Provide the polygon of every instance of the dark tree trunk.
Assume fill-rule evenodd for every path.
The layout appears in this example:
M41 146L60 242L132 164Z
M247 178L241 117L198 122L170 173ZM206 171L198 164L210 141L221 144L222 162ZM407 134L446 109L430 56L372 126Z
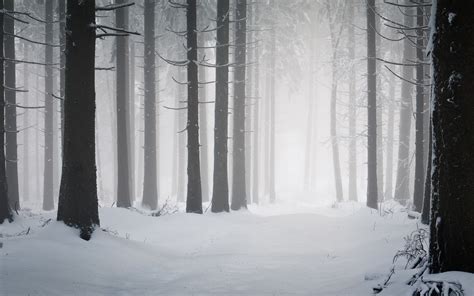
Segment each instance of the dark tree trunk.
M45 63L47 64L45 67L45 103L44 126L44 167L43 204L43 210L54 210L54 183L55 169L54 165L56 162L54 152L54 132L53 119L55 110L54 109L53 84L53 47L47 45L45 48ZM45 44L53 44L53 0L45 0Z
M377 127L376 136L377 140L377 180L378 202L383 202L384 198L384 176L383 145L383 131L384 101L384 95L382 89L382 79L381 70L382 62L376 60L376 72L375 70L376 79L377 113L376 119ZM380 34L376 34L376 52L375 57L380 56L382 51L382 39ZM382 28L381 24L381 20L377 15L375 24L377 32L381 32ZM377 10L377 4L376 7Z
M5 145L7 162L6 163L6 169L7 175L9 200L11 208L16 209L20 208L19 190L18 181L18 169L17 136L16 129L17 131L16 98L16 92L13 90L16 86L16 69L15 62L5 61L4 65L5 71L5 99L6 103L5 112L5 117L6 141ZM5 56L8 59L15 59L15 38L11 35L15 34L15 29L14 20L10 17L4 18L4 30L8 35L5 36L4 46ZM4 0L4 7L6 11L14 11L14 0Z
M421 219L422 224L429 225L430 220L431 198L431 188L432 166L432 151L433 153L432 146L433 142L432 139L432 135L431 124L429 130L429 145L427 165L425 177L423 205Z
M99 223L96 177L95 140L95 75L94 71L95 55L95 29L90 26L95 23L95 0L86 0L82 1L67 1L67 16L66 31L69 32L66 37L66 59L65 102L64 107L65 115L63 161L63 167L59 198L57 219L68 225L79 228L81 232L81 238L88 240L95 228Z
M414 185L413 210L420 213L422 212L423 198L425 165L424 156L424 122L423 117L425 109L424 82L424 67L421 61L423 61L424 55L423 29L421 29L424 25L424 9L421 7L417 7L417 20L416 24L419 29L416 31L417 37L416 60L420 62L416 68L416 119L415 144L416 148L415 155L415 180Z
M367 73L368 109L368 146L367 150L368 154L368 173L367 202L367 206L374 209L378 208L377 172L377 117L376 94L376 58L375 18L375 0L367 0L367 63L368 75Z
M196 24L197 20L196 9L196 0L187 0L187 58L188 62L187 71L188 92L187 107L187 139L188 162L187 171L188 181L187 190L186 213L197 213L202 214L202 196L201 185L199 145L199 91L198 87L197 40Z
M145 0L144 7L144 95L144 110L145 114L144 119L144 170L143 193L143 205L154 211L157 207L158 196L157 185L157 165L156 140L157 136L156 131L156 103L155 99L156 95L155 76L155 0Z
M246 36L247 0L236 0L236 20L235 59L234 94L233 119L233 163L232 167L233 171L232 176L232 197L231 210L238 210L247 207L246 184L246 157L245 153L246 149L245 138L246 129L245 124L245 116L246 94L245 86L246 72Z
M348 197L350 201L358 201L357 190L357 137L356 133L357 121L357 103L356 86L355 57L355 27L351 25L347 26L349 30L348 34L349 38L349 59L353 64L350 69L349 80L349 180ZM354 23L354 15L355 5L349 5L349 13L350 23Z
M0 225L6 220L13 221L13 217L9 202L8 193L8 188L6 172L5 145L5 100L5 92L4 85L0 83L0 131L2 135L0 138ZM3 60L4 54L4 36L3 31L0 31L0 54L2 58L0 61L0 81L4 81L4 65ZM3 28L4 22L4 14L0 12L0 27ZM0 9L4 10L3 0L0 0Z
M434 91L432 116L433 134L433 157L432 196L430 252L430 272L435 273L449 271L455 271L474 272L474 197L474 155L472 149L474 145L474 83L474 30L472 19L474 12L474 1L458 1L438 0L436 12L436 31L434 35L433 46Z
M402 81L399 120L399 143L398 152L397 173L395 190L394 195L394 199L405 206L410 196L409 183L410 185L410 142L412 118L412 86L409 82ZM406 62L412 59L413 48L410 40L404 40L403 60ZM413 23L411 14L413 10L410 8L406 8L405 11L404 24L408 27L412 27ZM403 67L403 78L409 81L413 79L413 67Z
M214 141L214 162L213 183L212 212L218 212L229 211L228 165L228 90L228 82L229 70L228 66L229 58L229 0L221 0L217 2L217 27L216 70L216 91Z
M122 207L127 208L131 206L130 169L130 162L128 134L129 129L127 120L129 107L128 96L128 89L127 85L129 82L127 78L127 37L116 37L116 87L117 109L117 175L117 207ZM116 27L126 29L126 19L127 9L116 9ZM126 0L116 0L116 4L126 3Z

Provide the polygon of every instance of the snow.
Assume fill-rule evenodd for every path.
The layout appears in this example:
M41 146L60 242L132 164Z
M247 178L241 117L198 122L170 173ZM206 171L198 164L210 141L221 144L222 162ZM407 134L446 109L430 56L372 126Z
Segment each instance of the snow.
M76 230L55 221L55 212L34 213L23 211L14 223L0 225L3 246L0 250L0 295L264 295L370 295L373 287L384 280L392 265L392 257L404 244L403 237L417 227L416 221L407 218L407 213L388 207L384 215L356 203L344 203L333 206L325 204L310 206L303 204L290 205L284 203L259 207L251 206L248 211L217 214L208 213L201 215L180 213L158 217L152 217L136 211L114 208L100 208L101 229L96 230L88 243L80 239Z

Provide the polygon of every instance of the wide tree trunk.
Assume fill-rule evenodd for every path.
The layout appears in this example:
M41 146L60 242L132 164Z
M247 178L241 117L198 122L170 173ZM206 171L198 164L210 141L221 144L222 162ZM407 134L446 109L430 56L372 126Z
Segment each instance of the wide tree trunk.
M8 184L8 190L10 206L14 209L20 209L18 177L18 173L17 130L16 94L15 90L16 84L16 67L14 62L9 61L5 61L4 65L5 75L5 99L6 103L5 112L5 119L6 139L5 145L7 162L6 163L6 168ZM15 29L14 20L10 17L4 18L4 30L7 35L5 35L4 48L6 58L14 60L15 58L15 39L13 36L15 33ZM6 11L14 11L14 0L4 0L4 7Z
M221 0L217 2L217 23L216 56L216 92L214 138L214 160L213 181L212 212L218 212L229 211L228 165L228 91L229 93L228 85L229 71L228 67L229 55L229 0Z
M432 56L433 60L434 80L432 120L433 130L433 153L432 202L430 234L430 272L435 273L449 271L457 271L474 272L474 197L474 155L472 149L474 145L474 74L474 28L472 20L474 13L474 1L460 1L438 0L437 4Z
M95 57L95 29L90 25L95 23L95 0L85 0L81 1L67 1L67 17L66 29L68 33L66 39L66 63L65 98L64 109L65 113L63 163L62 175L59 198L57 219L71 226L79 228L81 232L81 238L89 240L94 228L99 225L96 175L95 138L95 73L94 69Z
M202 214L202 196L201 185L199 145L199 101L197 53L197 33L196 24L197 20L196 7L196 0L187 0L187 7L186 11L187 21L187 58L188 62L187 71L187 86L188 90L187 109L187 144L188 160L187 171L188 181L187 190L186 213L197 213Z
M234 92L233 121L233 163L232 167L233 171L232 176L232 197L231 210L238 210L247 207L246 184L246 157L245 153L246 149L245 134L246 127L245 127L246 83L246 41L247 19L247 0L236 0L236 18L235 61Z
M156 131L156 97L155 74L155 0L145 0L144 7L144 110L145 114L144 119L144 169L143 196L142 205L152 210L156 210L158 201L157 178L157 153L156 140L157 136Z
M421 29L416 30L417 39L416 44L417 45L416 52L416 59L419 63L416 67L416 115L415 122L416 126L415 135L415 178L414 183L413 210L421 213L423 203L424 177L425 170L424 151L424 115L425 107L424 84L424 67L422 63L424 56L423 25L424 27L424 11L423 7L417 7L417 17L416 26Z
M374 209L378 208L377 172L377 115L376 88L377 84L376 75L376 49L375 26L375 0L367 0L367 68L367 72L368 112L368 145L367 150L368 156L368 171L367 180L368 184L367 189L367 206Z
M6 220L13 221L13 215L10 207L8 195L8 188L6 172L5 144L5 99L5 90L4 85L0 83L0 131L2 135L0 138L0 225ZM4 81L4 65L3 61L4 55L4 36L3 31L0 31L0 55L2 58L0 61L0 81ZM4 14L0 12L0 27L3 28L4 22ZM4 9L3 0L0 0L0 9Z
M128 94L127 63L127 37L116 37L116 77L117 121L117 207L122 207L127 208L131 206L131 183L129 141L128 136L129 128L127 119L129 110ZM126 8L116 10L116 27L123 29L127 29L126 21L128 12ZM116 4L121 4L126 3L126 0L116 0Z

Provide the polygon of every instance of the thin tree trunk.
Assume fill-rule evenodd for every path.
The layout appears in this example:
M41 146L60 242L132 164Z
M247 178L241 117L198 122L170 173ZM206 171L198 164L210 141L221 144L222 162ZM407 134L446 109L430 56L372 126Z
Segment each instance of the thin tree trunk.
M31 183L30 178L30 159L29 155L30 147L30 129L24 129L23 132L23 191L22 196L24 201L29 200L30 196L30 187ZM28 63L23 63L23 85L24 89L29 89L29 67ZM29 50L27 42L23 42L23 56L24 60L29 60ZM28 111L23 114L23 127L29 127L30 114ZM23 92L23 103L25 106L29 106L29 92Z
M208 131L207 108L208 104L204 103L201 103L199 107L200 121L200 141L201 147L200 151L201 163L201 173L202 195L203 202L208 202L210 197L209 196L209 150ZM206 84L201 84L199 90L199 96L202 102L205 102L209 101L206 90ZM199 67L198 74L200 82L206 82L207 80L205 67ZM201 49L202 53L202 56L205 56L205 49ZM206 44L201 44L201 47L205 45Z
M385 178L386 176L385 187L385 200L391 200L393 197L393 156L394 134L394 123L395 103L394 105L395 97L395 85L396 83L393 75L392 74L389 89L389 99L387 103L388 105L387 141L386 160L386 171Z
M376 91L377 101L377 114L376 118L377 126L377 136L376 134L377 142L377 184L378 196L379 202L383 202L384 198L384 174L383 151L383 124L384 106L385 104L384 99L384 95L382 89L382 80L381 69L382 63L376 60L376 81L377 87ZM376 53L375 57L380 57L382 50L382 39L380 34L376 34ZM378 17L376 17L376 28L377 32L381 32L381 19ZM377 9L377 6L374 7Z
M4 85L0 83L0 132L3 134L0 138L0 206L0 225L6 220L13 221L13 215L10 206L8 194L8 188L6 170L5 145L5 90ZM4 35L3 30L0 33L0 54L2 58L0 61L0 81L4 81L4 65L3 61L4 55ZM4 26L4 15L2 12L0 15L0 27L3 28ZM3 10L4 8L4 1L0 0L0 9Z
M271 31L270 58L271 62L270 69L270 86L269 105L269 148L268 171L269 177L268 181L269 191L269 199L272 204L276 201L275 182L275 160L276 162L275 153L275 115L276 96L275 91L276 59L276 26L272 21ZM274 0L271 2L274 3Z
M136 98L135 93L135 44L132 38L130 38L129 50L128 54L129 60L128 66L129 80L129 104L130 108L129 113L129 122L130 154L131 181L131 196L132 202L137 199L137 191L139 186L137 186L137 178L138 170L136 166L136 117L135 102Z
M179 112L178 117L179 130L177 135L178 139L178 170L177 174L178 179L177 198L178 202L185 202L186 184L185 186L186 178L186 137L184 131L187 125L184 111L176 111ZM181 103L186 100L184 92L184 86L178 85L178 91L177 102L178 106L183 104ZM178 77L181 79L178 81L185 81L184 72L180 67Z
M228 165L228 114L229 110L228 105L228 95L229 91L228 87L229 71L228 65L229 59L229 0L221 0L217 2L217 32L216 47L216 92L214 138L214 162L213 181L212 212L229 212Z
M145 0L144 7L144 36L145 40L144 47L144 97L145 103L144 108L145 112L144 123L144 170L143 193L143 205L153 210L156 210L158 201L157 178L157 153L156 140L157 136L156 131L156 109L155 62L155 0Z
M44 174L43 197L43 210L50 210L54 209L54 186L55 166L54 143L53 118L55 110L54 109L53 86L53 47L49 46L45 46L45 63L47 64L45 67L45 105L44 126ZM45 0L45 43L49 44L53 44L53 0Z
M66 29L68 33L66 39L66 53L65 112L63 163L62 177L59 198L57 219L68 225L79 228L81 232L80 237L88 241L94 229L99 223L96 176L95 133L95 72L94 68L95 54L95 29L90 25L95 23L95 0L85 0L81 2L75 1L67 1L67 17Z
M254 108L253 117L253 144L252 146L253 150L252 154L253 160L252 169L252 199L253 203L258 204L259 202L259 166L260 156L259 152L260 132L259 118L260 108L260 63L256 62L255 66L254 87L255 104ZM260 13L259 5L255 5L254 10L254 24L256 28L258 25L258 20ZM260 56L260 48L258 43L255 47L255 60L259 60ZM256 41L259 37L259 33L255 31L254 35Z
M349 59L352 64L350 68L349 79L349 164L348 197L350 201L358 201L357 178L357 137L356 133L357 127L357 97L356 90L355 51L356 47L355 38L355 27L351 25L354 21L354 14L355 6L353 2L349 7L349 13L350 25L348 26L349 50Z
M187 59L189 62L187 68L188 95L187 104L187 144L188 160L187 171L188 181L187 190L186 213L197 213L202 214L202 196L201 185L199 145L199 100L198 77L198 65L194 61L198 61L197 52L197 39L196 24L197 20L196 9L196 0L187 0L187 7L186 11L187 15Z
M367 73L368 109L368 146L367 150L368 156L368 172L367 179L368 183L367 192L367 206L374 209L378 208L377 170L377 112L376 89L377 85L376 74L376 62L375 58L376 54L375 21L375 0L367 0Z
M431 273L454 271L474 272L474 221L473 217L474 205L474 155L472 149L474 145L474 104L473 96L474 92L474 28L472 24L472 17L474 13L474 1L457 1L437 0L435 31L433 35L433 49L432 54L434 74L433 105L432 115L433 135L433 151L432 200L429 259Z
M117 115L117 188L117 207L122 207L127 208L131 206L131 189L130 164L129 137L128 133L129 129L127 117L129 105L128 99L127 86L129 82L127 78L127 42L126 37L116 37L116 83ZM128 12L126 8L116 10L116 25L118 28L127 29L126 16ZM116 0L116 4L124 4L125 0Z
M430 124L429 131L430 134L429 139L429 149L428 154L427 167L425 176L424 193L423 205L421 219L422 224L429 225L430 219L431 200L431 196L432 192L431 193L432 184L431 186L432 170L432 155L433 151L432 147L433 143L432 136L432 129Z
M338 202L342 202L343 198L342 181L340 164L339 145L337 130L337 92L338 88L336 66L334 63L332 69L333 73L332 76L333 78L331 92L330 117L330 128L331 142L333 158L333 167L334 173L336 194L336 198ZM336 59L336 54L334 54L332 59ZM337 50L336 48L332 50Z

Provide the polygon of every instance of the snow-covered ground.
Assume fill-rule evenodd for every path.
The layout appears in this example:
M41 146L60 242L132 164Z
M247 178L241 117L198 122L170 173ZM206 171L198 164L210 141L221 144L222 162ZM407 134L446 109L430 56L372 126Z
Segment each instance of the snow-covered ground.
M13 224L0 225L3 246L0 250L0 295L371 295L373 286L382 281L390 269L394 253L404 246L403 237L416 228L416 221L408 219L406 213L391 209L383 215L355 203L344 203L334 207L327 205L312 206L304 205L290 207L286 204L268 205L264 207L251 207L249 211L218 214L207 213L202 215L180 213L158 217L152 217L136 211L113 208L100 208L101 230L97 230L89 243L80 239L76 230L55 221L55 213L37 213L23 211Z

